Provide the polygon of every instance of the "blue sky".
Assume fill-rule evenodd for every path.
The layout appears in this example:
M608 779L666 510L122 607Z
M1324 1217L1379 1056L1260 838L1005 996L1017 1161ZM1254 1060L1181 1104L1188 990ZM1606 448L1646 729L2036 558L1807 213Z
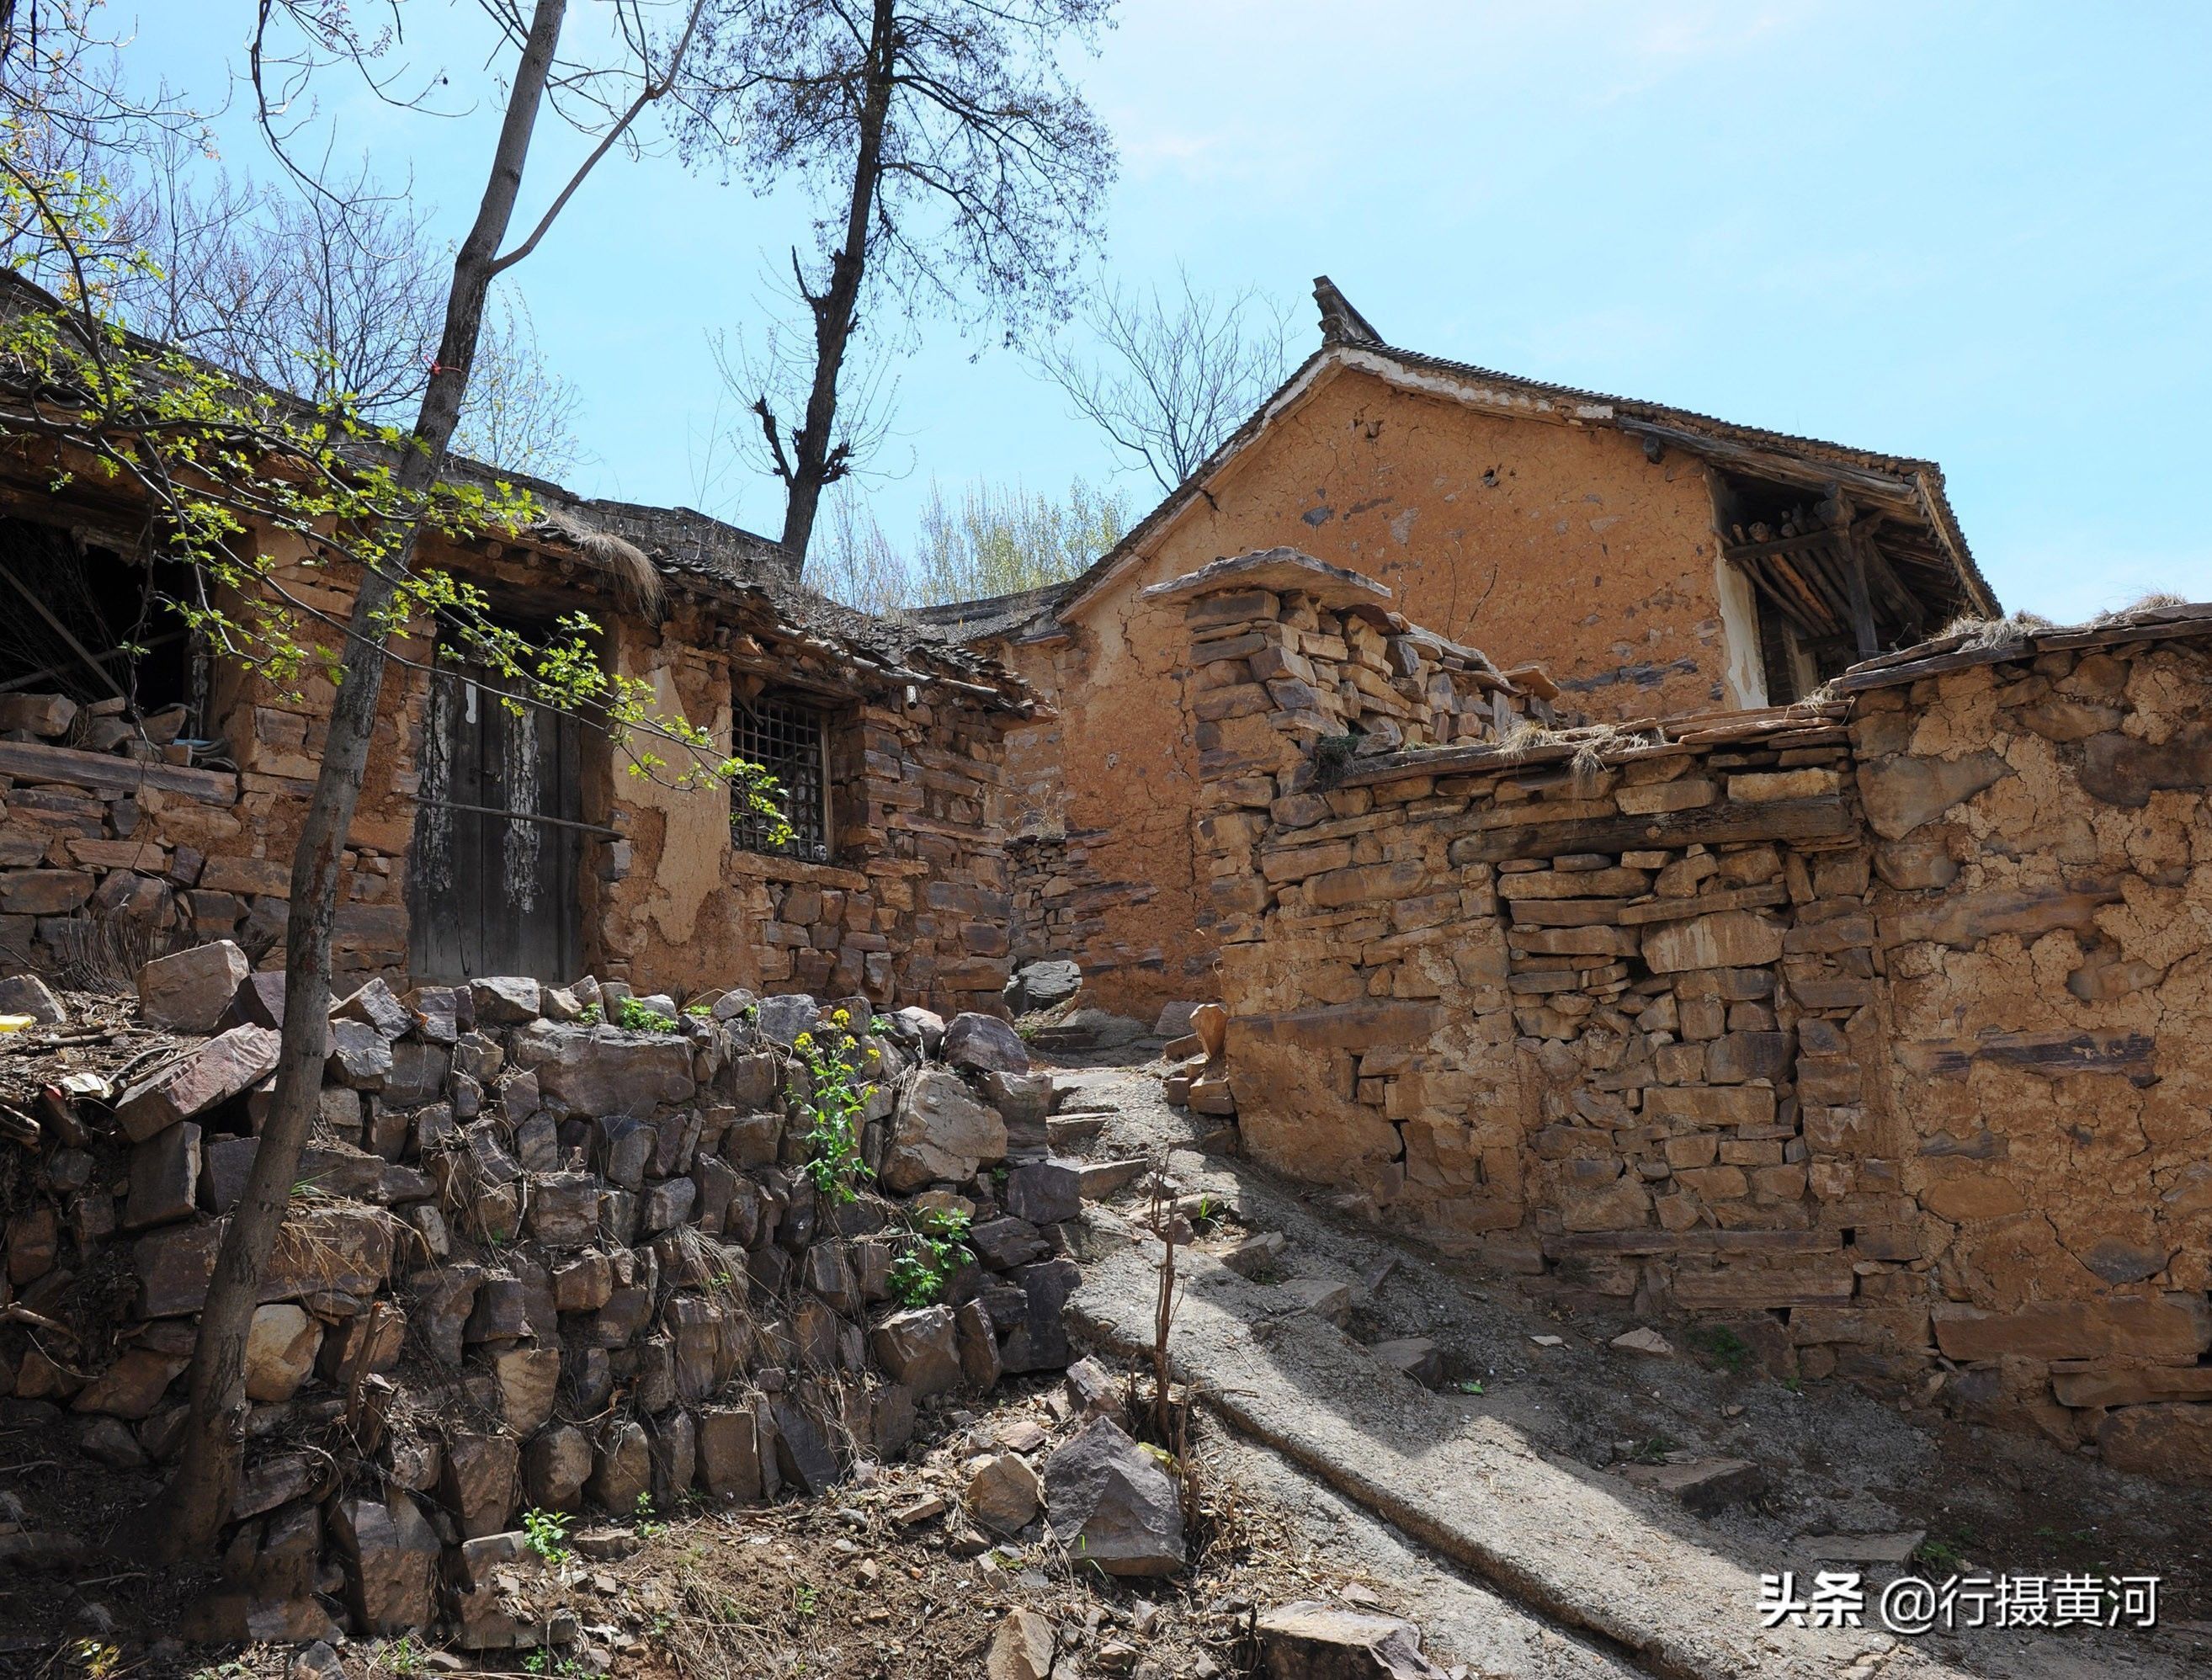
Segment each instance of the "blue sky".
M2161 587L2212 597L2200 395L2212 380L2212 15L2205 4L1878 3L1874 0L1523 0L1514 5L1364 0L1127 0L1097 58L1069 60L1118 136L1123 161L1104 260L1125 279L1264 287L1295 307L1301 353L1310 344L1310 278L1328 272L1390 341L1442 355L1942 463L1970 541L2006 604L2072 619ZM805 231L803 206L719 184L662 156L605 165L517 276L553 365L582 390L586 492L697 506L773 531L781 502L769 481L716 470L705 441L732 416L706 347L708 332L762 321L763 268ZM932 481L1018 480L1046 490L1112 470L1101 443L1016 356L926 324L923 347L898 367L896 432L868 497L888 531L904 532ZM366 152L459 230L480 190L489 111L449 123L390 112L333 82L328 107L344 152ZM141 26L131 55L210 101L220 96L251 10L241 0L110 0ZM473 6L402 0L415 63L452 58L459 85L475 78ZM525 198L541 204L580 143L548 133ZM260 167L259 142L234 118L222 128L230 160Z

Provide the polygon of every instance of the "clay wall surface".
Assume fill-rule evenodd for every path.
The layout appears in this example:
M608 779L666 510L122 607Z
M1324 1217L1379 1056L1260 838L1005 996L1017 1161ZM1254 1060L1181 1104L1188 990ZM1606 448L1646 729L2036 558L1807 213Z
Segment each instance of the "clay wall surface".
M1249 1151L1378 1216L1566 1288L1719 1319L1778 1374L1847 1379L1973 1416L2033 1422L2127 1468L2212 1475L2211 1053L2203 1032L2212 950L2212 611L2198 609L1982 647L1953 638L1856 669L1835 701L1778 713L1692 716L1634 737L1405 755L1328 774L1278 711L1246 719L1255 757L1209 765L1197 833L1218 903L1230 1081ZM1218 596L1191 603L1194 672L1220 629Z
M1637 439L1618 430L1487 411L1349 369L1323 382L1272 423L1148 551L1144 583L1180 575L1213 558L1285 544L1378 579L1395 592L1391 605L1414 622L1518 663L1542 663L1573 705L1593 717L1632 718L1736 702L1723 685L1726 655L1715 569L1718 550L1711 494L1702 464L1679 454L1652 463Z
M1100 1005L1147 1018L1164 1002L1206 995L1214 947L1195 925L1203 888L1184 830L1196 790L1195 748L1176 710L1182 637L1178 618L1145 602L1140 591L1220 557L1286 545L1377 579L1395 591L1390 606L1444 636L1544 664L1563 688L1562 703L1596 717L1632 718L1735 701L1717 586L1713 504L1703 467L1679 454L1653 464L1635 440L1616 430L1484 412L1353 370L1331 377L1272 422L1199 498L1148 540L1126 573L1067 615L1066 638L998 649L1061 713L1023 747L1024 806L1091 838L1082 865L1064 870L1062 893L1086 896L1075 943L1039 952L1075 957Z
M843 658L834 645L781 622L759 600L679 591L657 623L615 602L591 567L495 543L437 558L491 593L543 616L586 610L609 627L605 656L613 670L653 686L663 710L706 731L723 753L731 743L733 684L769 681L810 691L830 715L835 846L830 862L757 855L732 846L727 790L626 774L624 750L589 728L582 731L582 820L594 826L582 849L582 966L653 991L733 983L993 1010L1009 970L1011 892L1003 837L1001 734L1013 714L953 685L895 679ZM143 735L134 721L93 716L54 696L0 696L0 944L18 965L54 973L100 940L129 945L117 967L173 943L230 937L280 964L292 855L319 765L332 688L311 668L289 684L218 664L204 733L222 740L231 767L206 767ZM332 961L339 991L373 975L404 986L410 952L409 873L415 856L434 646L422 633L397 637L345 861ZM351 594L324 568L290 565L284 586L342 622Z

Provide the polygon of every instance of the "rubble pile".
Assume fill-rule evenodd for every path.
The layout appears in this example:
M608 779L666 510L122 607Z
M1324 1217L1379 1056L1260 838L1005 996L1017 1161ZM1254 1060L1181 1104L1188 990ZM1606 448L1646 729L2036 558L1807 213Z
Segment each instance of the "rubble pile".
M895 1458L915 1429L916 1411L1072 1359L1061 1307L1079 1276L1058 1229L1080 1206L1073 1173L1046 1155L1054 1083L997 1019L734 992L677 1003L617 984L491 978L397 995L376 979L332 1007L320 1105L247 1349L247 1453L221 1591L196 1609L198 1637L325 1637L339 1606L357 1633L390 1634L447 1621L471 1648L558 1643L574 1630L539 1618L511 1588L528 1573L523 1513L642 1514L696 1496L747 1501L825 1491L860 1459ZM228 1213L243 1193L271 1097L284 982L222 941L149 963L141 978L141 1016L176 1030L173 1048L120 1083L92 1075L42 1091L31 1117L37 1166L17 1179L3 1240L11 1309L0 1334L0 1389L13 1421L120 1467L170 1459L183 1432L185 1372Z

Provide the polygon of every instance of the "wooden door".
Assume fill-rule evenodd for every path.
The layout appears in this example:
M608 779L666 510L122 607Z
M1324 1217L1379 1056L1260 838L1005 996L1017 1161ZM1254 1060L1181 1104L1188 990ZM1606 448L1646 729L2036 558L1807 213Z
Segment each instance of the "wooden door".
M562 713L525 703L518 713L501 702L499 683L482 667L442 647L431 680L410 884L411 970L419 981L450 981L485 975L530 975L554 982L574 978L581 964L579 883L582 840L578 723Z

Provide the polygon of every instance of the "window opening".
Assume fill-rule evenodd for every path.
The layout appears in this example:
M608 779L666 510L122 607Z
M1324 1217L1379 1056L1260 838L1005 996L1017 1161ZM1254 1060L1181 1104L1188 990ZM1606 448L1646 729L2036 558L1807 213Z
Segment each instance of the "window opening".
M736 757L762 765L779 785L775 800L792 834L787 844L775 845L770 819L748 810L741 794L733 793L732 829L735 844L747 851L826 862L830 856L828 806L828 716L821 707L789 696L770 694L751 698L738 697L734 704L732 751Z

